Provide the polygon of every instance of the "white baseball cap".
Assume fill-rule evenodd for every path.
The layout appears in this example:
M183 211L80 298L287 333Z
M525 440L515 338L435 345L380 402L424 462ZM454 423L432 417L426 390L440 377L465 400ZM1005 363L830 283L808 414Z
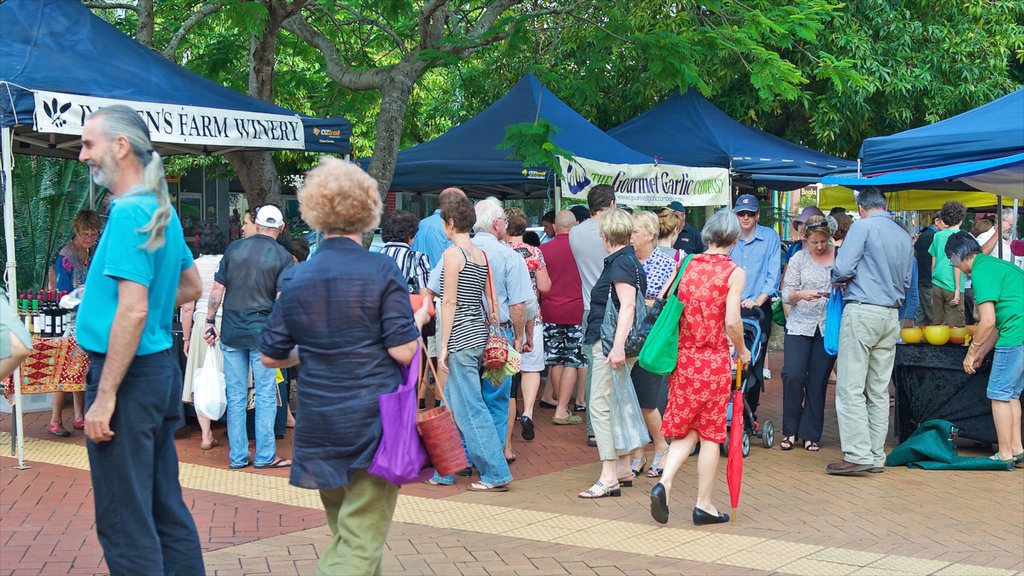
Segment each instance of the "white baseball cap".
M284 226L284 219L280 210L276 207L272 205L265 205L256 212L255 224L259 226L279 229Z

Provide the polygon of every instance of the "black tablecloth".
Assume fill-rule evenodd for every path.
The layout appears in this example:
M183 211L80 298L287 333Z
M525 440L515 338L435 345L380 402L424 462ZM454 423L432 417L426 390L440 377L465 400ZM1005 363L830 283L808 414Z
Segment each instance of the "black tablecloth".
M963 372L963 363L968 347L954 345L938 346L924 345L897 345L893 376L896 392L896 430L900 443L909 437L921 422L933 419L943 419L953 423L961 430L959 436L996 445L997 439L992 418L990 401L985 395L990 372L992 355L988 356L978 371L973 376Z

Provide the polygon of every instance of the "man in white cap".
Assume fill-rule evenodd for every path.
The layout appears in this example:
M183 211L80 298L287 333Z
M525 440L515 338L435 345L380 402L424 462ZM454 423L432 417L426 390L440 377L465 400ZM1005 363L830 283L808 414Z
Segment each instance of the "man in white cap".
M292 461L277 457L274 424L277 411L276 371L262 366L258 340L279 292L283 277L294 261L293 256L276 241L284 226L284 218L279 208L268 204L258 208L255 213L255 234L231 243L222 258L208 302L208 312L204 337L211 346L219 339L223 355L226 388L230 469L246 468L251 462L256 468L278 468L290 466ZM255 431L256 449L254 457L250 459L246 420L247 393L251 367L255 394ZM217 312L223 302L224 309L220 334L215 325Z

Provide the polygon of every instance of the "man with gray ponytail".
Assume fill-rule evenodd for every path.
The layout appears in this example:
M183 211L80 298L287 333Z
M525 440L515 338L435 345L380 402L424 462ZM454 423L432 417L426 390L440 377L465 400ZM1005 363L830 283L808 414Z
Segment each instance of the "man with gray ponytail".
M77 342L89 354L90 364L86 394L85 428L95 504L97 531L110 574L203 574L205 570L195 524L181 494L174 434L181 421L182 379L177 358L172 351L171 320L175 306L199 298L202 287L176 213L171 209L161 158L153 149L147 126L133 109L116 105L94 112L84 124L80 160L88 165L94 182L109 189L113 196L107 225L94 256L77 320Z

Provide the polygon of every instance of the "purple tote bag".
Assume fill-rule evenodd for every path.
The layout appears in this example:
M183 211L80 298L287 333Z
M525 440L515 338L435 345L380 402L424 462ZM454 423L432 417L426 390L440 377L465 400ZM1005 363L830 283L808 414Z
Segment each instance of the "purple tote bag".
M395 392L379 395L379 405L382 423L382 437L367 472L382 478L395 485L421 482L431 477L434 472L425 447L417 429L416 421L418 405L417 386L421 351L418 347L409 367L402 367L403 380Z

